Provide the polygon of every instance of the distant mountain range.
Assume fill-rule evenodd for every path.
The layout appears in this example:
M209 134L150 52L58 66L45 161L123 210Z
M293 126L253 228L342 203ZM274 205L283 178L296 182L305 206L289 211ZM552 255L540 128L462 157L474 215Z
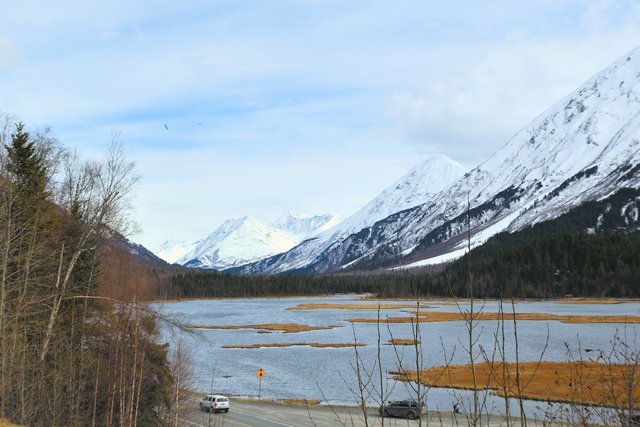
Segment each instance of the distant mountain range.
M419 205L467 172L462 166L445 156L439 155L429 158L412 169L356 213L345 220L341 217L329 214L315 216L288 212L269 225L260 222L250 217L229 220L208 236L194 243L176 242L165 242L158 252L159 256L168 261L191 267L225 269L236 267L284 253L307 240L319 249L375 223L395 212Z
M335 215L327 214L315 216L288 212L269 225L248 216L242 218L227 220L213 232L201 240L190 244L182 242L174 243L167 242L163 250L159 252L168 261L192 267L215 269L219 270L246 264L287 251L304 240L328 229L339 223L343 219Z
M351 236L373 225L396 212L407 210L423 204L436 194L461 177L467 171L462 166L445 156L439 155L429 158L413 168L397 181L387 188L361 209L334 227L318 235L312 239L307 239L289 251L233 271L250 274L258 273L263 274L275 274L287 271L304 269L315 262L319 254L330 252L333 247Z
M179 260L184 265L220 269L243 274L320 274L329 272L375 268L403 269L451 261L465 254L468 233L473 247L479 246L499 232L514 232L557 217L588 202L596 202L619 193L630 199L619 203L630 208L619 213L621 223L638 226L638 199L635 192L618 193L623 188L640 189L640 47L613 63L525 126L485 162L468 171L444 155L431 157L411 170L356 213L339 223L329 216L299 218L290 214L267 226L249 218L227 222ZM597 233L598 223L588 228Z

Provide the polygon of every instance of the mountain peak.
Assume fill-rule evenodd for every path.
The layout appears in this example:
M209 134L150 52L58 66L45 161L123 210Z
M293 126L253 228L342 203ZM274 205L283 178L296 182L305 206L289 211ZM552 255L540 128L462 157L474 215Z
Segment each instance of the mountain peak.
M289 211L270 224L276 228L282 230L288 233L294 238L299 241L303 240L328 229L339 223L343 218L332 214L325 214L312 216L305 214L301 214Z
M286 251L297 244L296 240L284 232L264 224L249 216L226 220L221 226L204 239L199 242L196 247L179 260L180 264L197 267L221 269L231 267L260 259Z
M312 215L305 213L301 213L293 211L290 210L285 213L276 219L272 224L283 223L287 221L294 220L302 220L304 219L313 217Z
M342 228L349 233L358 231L394 213L420 205L428 201L435 194L441 191L464 175L468 170L456 162L443 154L436 154L428 157L412 168L403 176L385 190L360 210L343 222Z
M393 185L386 190L388 190L392 187L396 189L405 188L415 196L411 197L420 203L415 203L412 201L407 201L405 208L412 207L411 204L416 205L422 203L424 198L427 194L434 194L440 192L447 186L467 172L467 169L457 162L442 154L436 154L428 157L420 163L415 166L406 174Z
M312 236L334 225L339 221L334 215L328 214L314 216L296 213L290 211L282 216L270 226L250 216L246 216L226 220L213 232L192 246L190 250L178 260L179 264L195 267L220 269L224 269L259 260L289 250L304 239Z
M315 239L310 239L303 242L284 256L282 264L270 264L267 270L256 270L262 273L275 273L289 269L305 267L332 245L341 241L352 233L356 233L395 213L426 203L438 192L461 177L466 173L466 169L446 156L442 155L434 155L428 157L357 212L331 228L325 228L322 233L317 234Z

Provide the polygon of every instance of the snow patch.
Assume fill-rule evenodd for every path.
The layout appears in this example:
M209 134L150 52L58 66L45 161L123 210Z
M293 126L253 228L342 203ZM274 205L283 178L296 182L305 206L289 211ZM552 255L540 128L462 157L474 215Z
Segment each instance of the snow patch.
M519 212L514 212L484 228L479 232L475 233L471 238L471 248L477 247L483 244L494 235L506 229L517 216L518 218ZM405 265L388 269L391 270L401 270L432 265L436 265L453 261L461 257L467 253L467 242L463 242L454 250L442 255L415 262Z
M391 268L388 270L394 271L398 270L402 270L433 265L437 265L450 262L455 260L463 256L467 253L467 249L463 248L438 256L415 262L402 266Z

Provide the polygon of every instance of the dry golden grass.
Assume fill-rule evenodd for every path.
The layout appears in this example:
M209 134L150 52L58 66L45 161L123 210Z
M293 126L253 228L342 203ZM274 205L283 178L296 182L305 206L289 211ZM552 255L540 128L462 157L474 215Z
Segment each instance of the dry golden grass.
M640 316L623 315L607 316L559 315L544 313L516 313L515 318L518 321L559 321L565 323L640 323ZM462 321L467 320L469 314L457 312L419 312L420 323L456 321ZM480 313L474 313L474 320L483 321L500 320L500 313ZM393 317L380 320L389 323L410 323L415 322L415 315L412 317ZM356 323L376 323L378 319L372 319L357 318L347 320ZM513 321L514 317L512 313L505 313L504 316L505 321Z
M614 304L640 302L640 299L632 298L628 299L608 298L599 299L585 298L572 298L568 299L563 299L554 302L557 304L588 304L603 305Z
M265 331L279 331L287 333L292 333L319 330L328 330L341 327L342 326L331 325L326 327L294 324L288 323L290 324L267 324L245 325L191 325L191 328L198 329L255 329L260 330L259 333L265 333Z
M347 304L325 303L303 303L296 306L287 308L287 310L307 310L330 309L359 310L378 310L378 304ZM412 304L380 304L380 309L384 310L391 309L416 308L416 303Z
M280 402L285 405L302 406L316 406L320 405L321 401L319 400L296 399L295 399L285 399Z
M245 345L226 345L221 348L228 349L247 349L270 348L292 347L299 346L308 346L318 348L335 348L354 347L354 343L306 343L260 343ZM356 346L361 347L366 346L366 344L358 343L357 342Z
M23 427L23 426L15 424L12 423L3 419L0 419L0 427Z
M429 303L432 304L445 304L443 305L455 304L455 301L462 301L465 300L461 298L453 299L455 298L438 297L434 297L418 298L416 301L416 297L399 297L395 298L383 297L378 297L374 295L368 295L363 297L359 298L359 300L364 301L410 301L415 303L417 301L421 304Z
M413 339L390 339L387 344L392 345L415 345L420 343L419 339L417 341Z
M632 401L636 407L640 402L640 387L637 383L637 374L633 375L635 365L604 364L587 361L572 362L527 362L519 364L521 393L518 392L515 363L507 363L505 368L507 374L503 374L503 364L500 362L476 364L476 377L479 388L495 390L499 396L519 397L536 400L588 404L602 406L627 406L629 399L628 387L632 383ZM469 365L457 365L447 367L443 366L431 368L420 372L420 382L431 386L464 389L473 389L473 379ZM416 371L391 371L395 379L403 381L416 381Z

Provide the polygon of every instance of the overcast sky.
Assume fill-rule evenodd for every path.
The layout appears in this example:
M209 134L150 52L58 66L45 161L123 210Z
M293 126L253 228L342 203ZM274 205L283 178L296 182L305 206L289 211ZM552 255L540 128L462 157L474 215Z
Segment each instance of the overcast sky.
M429 154L442 153L470 168L487 159L521 127L608 64L640 43L640 5L635 1L540 0L532 1L387 1L307 0L60 1L52 2L23 0L3 3L0 19L0 111L16 115L33 129L49 125L62 142L88 156L100 156L116 131L143 178L137 193L134 216L143 231L132 238L154 249L165 239L192 240L206 236L228 218L250 215L267 222L288 211L350 215Z

